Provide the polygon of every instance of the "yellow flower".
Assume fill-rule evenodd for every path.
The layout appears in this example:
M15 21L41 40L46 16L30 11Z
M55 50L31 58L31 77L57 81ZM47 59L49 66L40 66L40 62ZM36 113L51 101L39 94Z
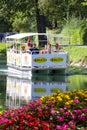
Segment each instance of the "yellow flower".
M69 102L66 102L65 105L69 105Z
M84 97L87 98L87 97L86 93Z
M73 102L73 100L71 100L67 102L66 101L65 105L71 105Z
M83 99L87 101L87 98Z
M59 96L57 96L57 100L60 101L62 101L62 98Z
M79 99L80 98L76 96L75 99Z
M65 95L64 98L69 100L70 99L69 95Z
M43 95L40 99L40 100L44 100L44 99Z

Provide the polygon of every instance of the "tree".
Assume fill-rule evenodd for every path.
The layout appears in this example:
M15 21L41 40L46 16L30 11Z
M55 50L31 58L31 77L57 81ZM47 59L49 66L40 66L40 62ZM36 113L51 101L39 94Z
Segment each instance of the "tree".
M46 33L45 17L44 15L40 13L40 9L38 7L38 0L31 0L33 1L27 0L26 1L20 0L18 1L14 0L15 2L14 11L16 10L15 14L13 15L14 19L11 20L13 20L13 24L12 24L14 28L15 31L17 29L18 30L20 29L22 31L26 31L24 30L29 31L27 30L31 31L33 31L31 30L36 31L36 29L38 33ZM42 36L39 36L39 41L42 47L44 43L40 41L42 40L40 39L46 40L46 37ZM36 22L37 24L34 23ZM32 30L31 29L32 26Z
M10 19L9 21L10 15L10 11L8 7L7 6L6 1L4 1L0 0L0 31L5 32L6 30L10 30L10 26L11 28L10 23Z
M37 25L37 29L38 33L46 33L46 29L45 18L44 14L40 14L40 10L38 6L38 0L36 0L36 4L35 2L36 5L36 9L35 7L36 13L36 17ZM39 34L38 39L39 39L39 43L41 46L45 46L44 45L47 41L47 37L43 35L40 36Z
M24 32L25 31L36 31L40 33L45 33L46 31L46 27L48 27L50 29L55 29L55 27L58 31L56 32L61 32L62 29L64 24L69 21L69 19L73 16L83 18L87 18L87 0L51 0L17 0L0 0L0 22L1 26L3 23L4 30L3 28L1 29L5 31L7 30L9 31L14 29L15 30ZM43 36L44 40L46 40L46 37ZM39 37L39 41L40 40L43 38ZM43 45L43 43L39 43L42 45Z

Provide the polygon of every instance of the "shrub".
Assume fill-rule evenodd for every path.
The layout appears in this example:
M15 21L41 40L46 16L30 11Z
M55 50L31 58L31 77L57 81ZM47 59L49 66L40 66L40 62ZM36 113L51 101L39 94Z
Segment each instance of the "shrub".
M70 43L73 44L87 44L87 36L86 38L87 32L87 20L85 19L81 20L80 18L77 18L73 16L70 20L69 18L69 20L64 26L61 33L63 33L65 35L70 36Z
M59 91L55 94L47 96L41 97L40 99L32 101L25 106L22 107L18 109L14 109L12 110L10 109L4 112L0 115L0 129L5 130L46 130L44 129L49 130L86 130L87 128L87 90L82 90L67 92L62 92L62 93L58 90Z

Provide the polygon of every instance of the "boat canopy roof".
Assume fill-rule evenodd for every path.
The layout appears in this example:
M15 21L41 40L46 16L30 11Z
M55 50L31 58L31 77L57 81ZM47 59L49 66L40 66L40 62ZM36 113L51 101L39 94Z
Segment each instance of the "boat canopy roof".
M70 38L67 36L65 36L61 34L56 34L42 33L20 33L16 34L4 37L7 39L21 39L27 37L33 36L44 35L48 37L53 37L66 38Z

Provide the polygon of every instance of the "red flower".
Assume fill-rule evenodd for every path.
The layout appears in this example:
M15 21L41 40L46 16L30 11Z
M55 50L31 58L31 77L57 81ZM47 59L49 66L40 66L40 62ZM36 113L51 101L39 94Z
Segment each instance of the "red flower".
M23 126L20 125L19 128L19 130L24 130Z
M11 120L9 120L9 124L12 124L14 122Z
M43 113L40 113L39 116L42 117L43 115Z
M42 123L42 130L51 130L49 126L49 124L44 121Z
M26 117L31 120L35 120L36 119L32 116L28 114L26 114Z
M34 126L38 126L40 123L41 122L37 120L36 122L35 120Z
M32 130L39 130L37 128L33 128Z
M34 122L28 122L28 124L26 125L30 126L34 126Z

